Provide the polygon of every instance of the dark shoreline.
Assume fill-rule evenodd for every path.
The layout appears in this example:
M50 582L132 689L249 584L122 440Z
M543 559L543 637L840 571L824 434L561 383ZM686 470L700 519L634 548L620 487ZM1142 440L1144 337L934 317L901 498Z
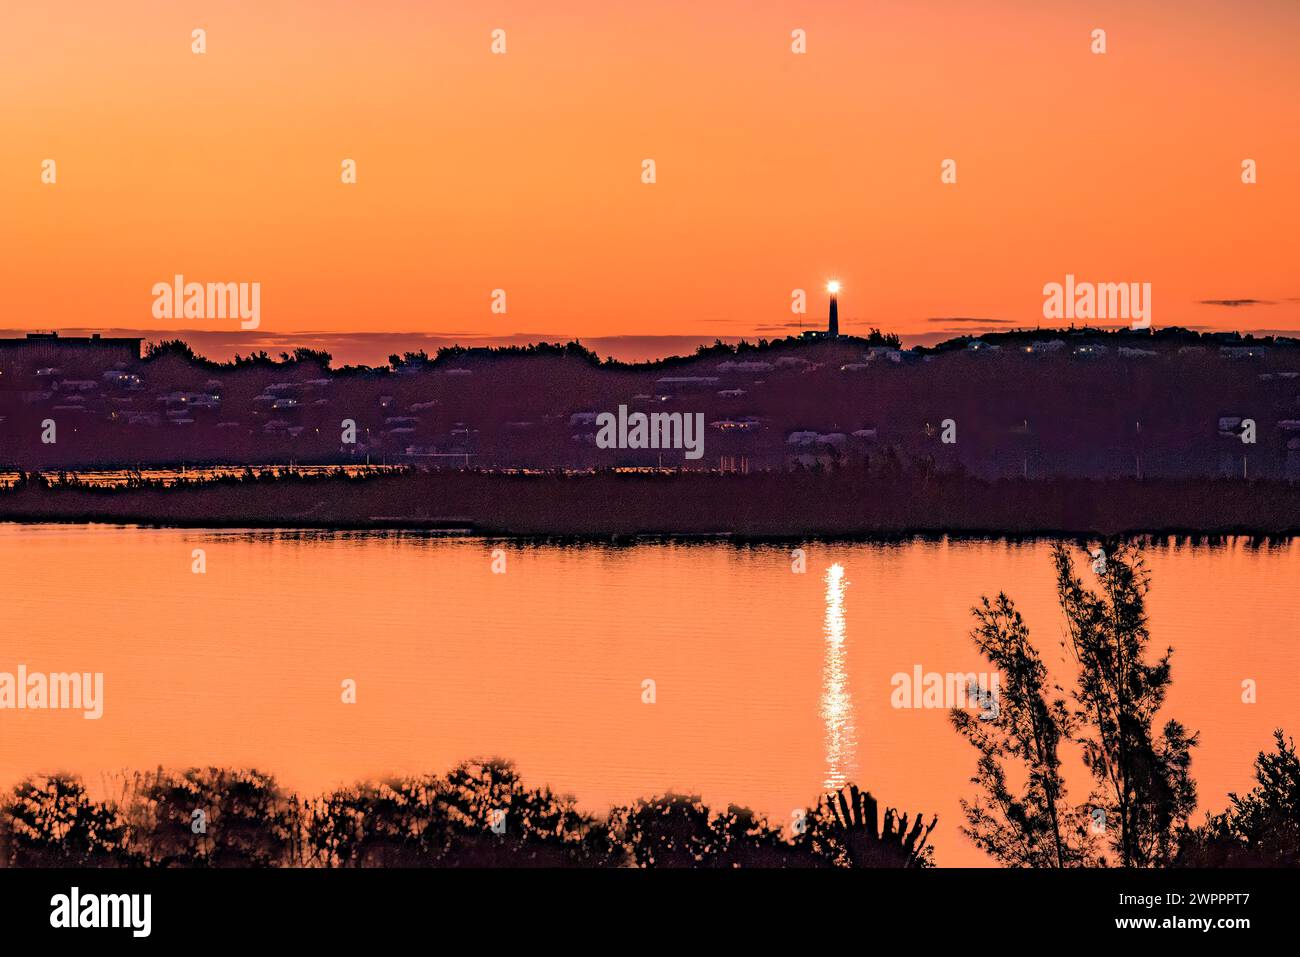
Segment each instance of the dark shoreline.
M632 547L657 544L692 545L728 544L739 547L798 547L812 542L825 545L849 545L858 544L901 545L913 542L1027 543L1068 541L1082 545L1093 541L1120 541L1150 545L1168 541L1202 547L1216 547L1237 539L1247 540L1255 547L1279 547L1300 537L1300 529L1286 532L1262 532L1250 528L1208 531L1197 529L1136 529L1113 533L1089 531L1041 529L1029 532L965 529L950 531L927 530L830 534L810 533L755 534L658 532L573 534L559 532L519 533L477 528L444 528L411 522L314 524L240 521L217 521L201 518L163 522L146 518L104 519L100 517L18 518L0 515L0 526L86 526L164 530L276 532L329 533L362 533L369 532L422 533L429 538L510 543L532 546L573 546Z
M912 539L1088 539L1130 537L1213 539L1231 537L1286 539L1300 536L1300 484L1265 480L1010 479L991 481L950 474L903 475L885 478L852 469L819 473L514 474L468 471L436 471L354 477L339 475L267 475L156 486L101 488L33 482L0 491L0 522L60 524L125 524L157 527L351 530L392 529L528 541L722 541L740 543L796 543L800 541L902 541Z

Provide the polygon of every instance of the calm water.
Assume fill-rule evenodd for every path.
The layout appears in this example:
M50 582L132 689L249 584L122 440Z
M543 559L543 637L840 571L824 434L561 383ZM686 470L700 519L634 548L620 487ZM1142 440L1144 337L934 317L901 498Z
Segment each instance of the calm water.
M121 769L212 764L259 767L302 792L396 772L442 771L461 758L497 755L515 760L527 781L575 793L590 810L671 789L749 805L785 822L825 786L852 779L902 810L940 814L934 840L941 865L986 862L958 831L959 797L972 794L973 750L952 732L945 711L890 707L894 673L985 671L968 637L971 604L1002 589L1018 601L1048 667L1069 678L1047 544L921 542L898 545L807 545L807 574L794 574L787 549L655 544L627 548L526 546L398 533L217 532L100 527L0 525L0 671L103 671L106 698L102 720L85 721L79 712L0 710L0 784L30 773L64 770L82 774L92 786ZM1163 545L1149 549L1152 648L1175 647L1173 686L1165 712L1202 733L1194 765L1203 809L1221 810L1227 791L1250 788L1252 759L1277 725L1300 735L1300 656L1294 630L1300 615L1300 544L1255 550L1239 540L1219 548ZM1258 704L1241 703L1241 682L1258 681ZM341 703L342 680L357 681L357 704ZM190 571L196 547L206 551L207 574ZM495 547L505 549L505 574L491 572ZM642 704L644 679L655 681L656 703Z

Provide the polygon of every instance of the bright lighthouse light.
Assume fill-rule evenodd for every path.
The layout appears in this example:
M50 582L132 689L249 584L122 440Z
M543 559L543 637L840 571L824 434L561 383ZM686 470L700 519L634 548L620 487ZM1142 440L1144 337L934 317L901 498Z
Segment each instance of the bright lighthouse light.
M827 290L832 294L837 294L840 289L840 284L838 280L833 280L827 283Z

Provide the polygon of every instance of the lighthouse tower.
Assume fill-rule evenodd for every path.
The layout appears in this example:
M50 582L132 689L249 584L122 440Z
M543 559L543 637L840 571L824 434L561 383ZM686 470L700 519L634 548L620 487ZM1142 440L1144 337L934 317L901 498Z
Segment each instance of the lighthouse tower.
M830 295L829 306L828 328L826 334L828 338L835 338L839 336L838 327L838 307L837 296L840 286L839 281L832 281L826 286Z

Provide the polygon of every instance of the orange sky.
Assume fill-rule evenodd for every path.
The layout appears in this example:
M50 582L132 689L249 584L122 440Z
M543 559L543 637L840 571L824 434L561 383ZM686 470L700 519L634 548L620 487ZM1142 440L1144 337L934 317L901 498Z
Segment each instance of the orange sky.
M189 280L261 282L263 331L779 336L791 321L790 290L841 277L843 331L875 325L912 335L961 328L951 317L1030 324L1041 321L1042 284L1064 278L1152 282L1155 325L1300 330L1295 231L1300 214L1300 3L1290 0L1243 2L932 0L885 2L492 2L477 4L263 0L230 3L7 0L0 38L0 325L12 328L238 328L231 319L167 324L151 317L151 285L182 272ZM343 158L358 161L357 185L339 183ZM1107 30L1109 53L1090 53L1092 28ZM1259 183L1241 184L1242 159L1258 161ZM957 160L957 185L939 183L943 159ZM207 54L190 52L193 28L208 30ZM790 52L792 29L807 30L807 55ZM490 53L491 29L506 30L507 54ZM57 161L57 184L40 183L41 160ZM642 159L657 161L658 183L640 183ZM489 311L494 288L507 290L507 314ZM825 307L818 292L808 318L819 323ZM1233 308L1201 300L1267 300Z

